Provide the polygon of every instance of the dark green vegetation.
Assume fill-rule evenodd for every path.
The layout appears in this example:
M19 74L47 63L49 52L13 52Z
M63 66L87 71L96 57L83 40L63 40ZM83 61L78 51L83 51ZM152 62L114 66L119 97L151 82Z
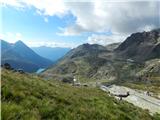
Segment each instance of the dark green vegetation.
M146 90L145 86L150 88L148 89L155 93L155 96L159 96L160 90L160 33L160 29L156 29L149 32L135 33L128 37L123 43L110 45L105 47L100 45L93 44L93 45L88 44L84 44L72 50L65 56L55 65L46 70L42 75L43 77L48 78L53 78L59 80L71 82L75 76L78 81L87 83L94 82L101 82L118 84L127 85L132 85L132 87Z
M133 106L133 105L123 101L119 101L109 96L104 92L96 88L84 87L73 87L69 85L54 81L55 82L46 81L36 76L27 74L20 74L5 70L2 70L2 87L1 85L2 91L1 90L2 98L1 96L2 104L2 120L60 120L156 120L160 119L160 115L150 116L148 112L139 108Z
M45 68L52 64L53 63L49 60L40 56L33 51L21 41L17 41L15 44L11 44L5 41L1 40L1 64L8 63L14 68L17 69L23 69L25 71L30 72L34 72L38 70L40 68Z

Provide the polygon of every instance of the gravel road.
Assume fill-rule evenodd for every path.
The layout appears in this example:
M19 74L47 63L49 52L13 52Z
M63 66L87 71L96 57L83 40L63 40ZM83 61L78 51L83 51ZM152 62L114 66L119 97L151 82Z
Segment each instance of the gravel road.
M143 109L147 109L149 110L151 114L153 114L157 112L158 113L160 113L160 100L153 97L147 95L143 92L140 92L138 91L127 87L114 85L108 86L107 87L103 85L102 86L101 84L100 89L107 92L111 92L109 93L113 95L118 94L116 95L121 94L126 94L129 90L130 95L127 97L122 99L125 100L135 105L136 106L141 107Z

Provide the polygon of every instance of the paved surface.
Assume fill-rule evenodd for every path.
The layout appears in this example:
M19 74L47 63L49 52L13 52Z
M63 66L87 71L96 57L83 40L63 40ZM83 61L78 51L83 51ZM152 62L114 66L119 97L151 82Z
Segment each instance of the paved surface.
M129 89L131 88L121 86L113 85L107 87L103 85L102 86L101 84L100 89L104 90L102 91L110 92L110 94L126 94L129 90L130 95L127 97L122 99L125 100L135 105L136 106L140 107L144 109L148 109L150 112L152 114L157 112L160 113L160 100L153 97L149 96L145 94L143 93L145 92L140 92L133 89Z

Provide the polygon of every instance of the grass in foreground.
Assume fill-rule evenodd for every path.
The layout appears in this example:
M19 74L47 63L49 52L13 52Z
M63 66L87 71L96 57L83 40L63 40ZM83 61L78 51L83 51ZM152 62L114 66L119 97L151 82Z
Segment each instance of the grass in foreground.
M104 92L98 89L94 88L74 87L64 84L57 82L53 82L43 80L37 76L25 74L21 74L10 72L11 71L2 70L2 83L1 90L2 88L1 94L2 94L1 98L2 102L2 120L153 120L157 120L160 118L157 114L154 117L149 115L148 111L143 110L134 106L133 105L123 101L119 101L109 96Z

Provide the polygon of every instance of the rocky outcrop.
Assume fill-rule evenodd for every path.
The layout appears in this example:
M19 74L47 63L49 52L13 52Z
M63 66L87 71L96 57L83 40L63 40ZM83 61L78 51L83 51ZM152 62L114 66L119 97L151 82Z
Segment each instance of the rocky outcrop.
M135 33L128 37L115 51L119 56L123 56L125 58L131 58L137 61L143 61L155 58L160 58L160 29L157 29L149 32Z

